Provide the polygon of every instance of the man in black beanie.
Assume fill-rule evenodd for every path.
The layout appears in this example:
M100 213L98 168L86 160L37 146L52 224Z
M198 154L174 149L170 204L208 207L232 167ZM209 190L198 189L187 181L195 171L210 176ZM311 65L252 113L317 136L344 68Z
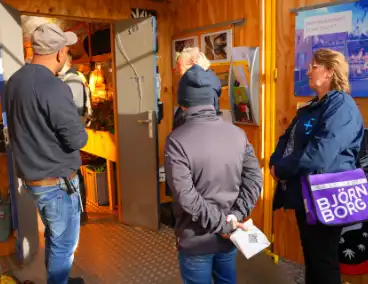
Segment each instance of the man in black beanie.
M184 109L185 122L168 136L165 148L165 168L168 185L172 193L174 202L175 228L181 273L184 283L212 283L212 274L215 283L223 283L236 284L235 264L237 251L230 240L224 236L230 234L237 228L244 228L243 221L250 213L257 201L262 188L263 179L260 167L252 146L249 142L243 130L231 124L225 122L217 115L214 104L214 100L217 96L214 74L205 70L198 65L194 65L184 73L179 83L178 94L178 103Z

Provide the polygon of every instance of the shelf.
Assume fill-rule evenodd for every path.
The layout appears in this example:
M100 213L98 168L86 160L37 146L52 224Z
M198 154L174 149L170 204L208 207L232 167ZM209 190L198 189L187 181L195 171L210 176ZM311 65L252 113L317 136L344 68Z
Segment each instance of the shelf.
M94 56L93 56L90 58L84 58L76 60L73 61L73 64L80 64L94 62L104 62L108 61L112 59L112 57L111 53L107 53L109 54L105 54Z
M115 135L107 131L95 131L91 129L87 129L88 139L87 144L80 150L88 153L105 159L111 161L116 162L117 159L116 156Z
M112 59L112 57L111 53L107 53L109 54L105 54L94 56L91 57L91 61L94 62L102 62L107 61Z

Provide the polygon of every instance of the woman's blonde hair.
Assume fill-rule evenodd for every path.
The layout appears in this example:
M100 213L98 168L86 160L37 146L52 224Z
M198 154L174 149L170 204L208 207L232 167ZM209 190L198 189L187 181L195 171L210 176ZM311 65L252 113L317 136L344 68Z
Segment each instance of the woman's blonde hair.
M331 89L344 92L350 94L349 73L349 66L347 61L345 57L342 53L329 49L319 49L314 53L313 57L313 61L318 64L323 65L327 69L333 71L331 83Z
M208 70L211 64L203 52L200 51L198 47L186 47L179 53L177 53L176 60L176 61L180 60L184 60L186 62L190 64L196 64L203 68L204 70Z

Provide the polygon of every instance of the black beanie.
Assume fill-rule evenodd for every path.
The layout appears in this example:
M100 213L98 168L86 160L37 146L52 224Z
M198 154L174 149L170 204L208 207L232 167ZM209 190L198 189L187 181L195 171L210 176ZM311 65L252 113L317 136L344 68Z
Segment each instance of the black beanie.
M218 98L221 94L221 84L219 80L216 76L211 70L207 71L197 65L193 65L190 69L187 70L181 78L179 82L178 91L178 104L185 107L190 107L202 105L214 105L217 110L218 106Z

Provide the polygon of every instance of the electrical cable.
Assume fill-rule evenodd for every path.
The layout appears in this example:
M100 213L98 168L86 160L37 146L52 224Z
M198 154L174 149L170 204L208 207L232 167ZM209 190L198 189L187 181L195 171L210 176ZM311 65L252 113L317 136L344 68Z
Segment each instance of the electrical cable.
M138 73L134 65L130 60L125 50L120 38L118 34L116 34L116 41L119 48L119 50L126 60L134 72L136 81L138 81L139 102L139 113L142 113L143 105L142 107L143 101L143 90L142 85L141 78Z

